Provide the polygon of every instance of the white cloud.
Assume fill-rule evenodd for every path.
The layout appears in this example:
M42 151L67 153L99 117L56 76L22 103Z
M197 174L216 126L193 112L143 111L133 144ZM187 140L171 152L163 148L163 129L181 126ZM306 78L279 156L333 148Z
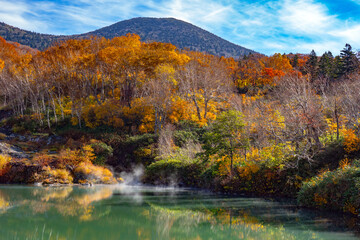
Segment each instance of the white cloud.
M295 49L303 50L303 51L311 49L312 50L313 49L316 51L317 55L321 55L325 52L328 51L332 51L333 55L338 55L341 49L344 47L345 43L344 44L337 41L325 41L327 42L308 43L300 42L299 41L295 47ZM308 53L311 51L308 51L304 53Z
M232 8L230 4L223 3L215 1L199 0L163 0L160 2L148 1L144 4L149 8L141 13L137 13L137 15L156 17L173 17L181 20L186 21L211 31L216 30L220 30L221 27L229 23L229 21L234 14L234 10Z
M338 29L330 31L329 34L340 39L349 43L358 43L360 38L360 24L358 24L351 27L342 29Z
M25 2L12 2L0 0L0 21L4 22L11 25L21 28L33 31L35 31L46 25L41 22L41 21L34 20L33 22L30 22L26 19L25 14L29 13L33 13L29 7Z
M279 12L279 19L283 25L284 29L292 31L296 31L297 33L312 34L320 34L327 30L330 27L334 25L335 21L335 16L332 16L327 13L327 9L324 5L314 2L310 0L299 0L293 1L289 0L285 0L283 5Z

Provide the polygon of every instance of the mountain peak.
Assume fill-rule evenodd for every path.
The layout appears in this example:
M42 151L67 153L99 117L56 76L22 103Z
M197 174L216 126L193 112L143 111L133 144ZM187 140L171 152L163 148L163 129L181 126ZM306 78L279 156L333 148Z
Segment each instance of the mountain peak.
M9 41L19 42L21 44L30 46L30 47L42 50L48 47L54 42L73 38L84 38L92 36L104 37L110 39L119 36L123 36L129 33L139 34L142 41L153 41L170 43L181 49L187 49L195 51L206 52L214 55L238 58L240 56L255 52L241 46L234 44L211 33L190 23L170 17L166 18L138 17L118 22L106 27L101 28L97 30L82 34L77 35L61 36L35 33L10 26L6 24L0 24L0 36Z

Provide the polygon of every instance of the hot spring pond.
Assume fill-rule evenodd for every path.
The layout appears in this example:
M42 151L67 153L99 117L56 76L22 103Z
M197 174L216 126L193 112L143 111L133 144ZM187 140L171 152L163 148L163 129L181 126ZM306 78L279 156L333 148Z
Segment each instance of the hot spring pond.
M84 187L80 186L48 187L0 185L0 239L39 239L43 240L54 239L81 239L85 240L94 239L99 240L122 239L126 240L137 239L192 239L196 240L205 239L287 239L358 239L359 220L355 217L297 208L293 203L257 198L233 197L221 196L199 191L183 189L147 187L105 186Z

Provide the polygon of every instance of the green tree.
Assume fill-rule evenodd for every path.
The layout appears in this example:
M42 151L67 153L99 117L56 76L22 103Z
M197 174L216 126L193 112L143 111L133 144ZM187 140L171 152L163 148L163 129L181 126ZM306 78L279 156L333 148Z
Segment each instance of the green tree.
M298 54L295 54L291 61L290 62L293 68L296 69L298 66L298 61L299 59Z
M344 74L343 69L343 62L341 58L339 57L341 56L336 56L334 59L333 63L332 76L333 79L339 79Z
M343 65L343 74L349 74L355 71L357 68L359 64L359 62L357 58L355 53L352 50L352 48L350 44L346 44L344 49L342 51L341 49L340 55Z
M244 124L243 119L243 114L239 111L234 110L230 110L224 112L220 114L211 126L208 132L205 136L205 144L204 148L207 155L216 154L229 156L231 161L230 176L232 176L233 168L233 161L234 155L238 150L247 148L249 144L249 140L245 134Z
M329 51L327 52L325 52L321 57L319 61L319 70L318 72L319 76L328 79L330 79L332 75L333 70L334 58L331 52Z
M309 58L306 63L307 73L309 73L311 77L310 79L312 83L317 77L318 65L318 59L316 54L314 50L312 50L309 56Z

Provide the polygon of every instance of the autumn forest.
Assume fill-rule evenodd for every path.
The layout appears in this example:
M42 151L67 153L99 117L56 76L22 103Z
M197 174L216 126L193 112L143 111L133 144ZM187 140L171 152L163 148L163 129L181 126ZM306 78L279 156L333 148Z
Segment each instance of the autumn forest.
M253 194L259 196L277 196L297 198L299 205L359 214L360 204L359 178L360 168L360 67L357 53L347 43L337 57L328 51L318 57L314 51L308 54L276 54L269 56L254 53L237 59L214 56L204 53L178 49L171 44L155 42L141 42L139 35L129 35L112 39L96 38L63 41L43 51L28 50L21 45L0 39L0 70L1 130L0 183L26 183L61 184L114 183L123 181L120 173L141 165L145 170L141 180L145 183L160 185L172 184L210 189L217 192Z

